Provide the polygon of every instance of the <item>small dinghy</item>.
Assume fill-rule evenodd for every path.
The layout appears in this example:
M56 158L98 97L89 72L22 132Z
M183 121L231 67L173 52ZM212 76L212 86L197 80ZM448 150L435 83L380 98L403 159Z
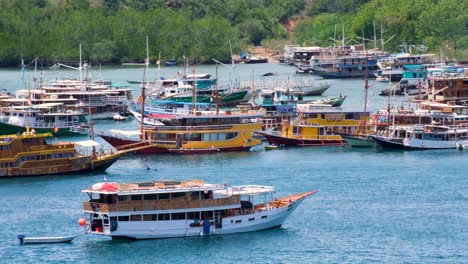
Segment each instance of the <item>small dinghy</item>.
M117 114L113 116L113 119L116 121L123 121L128 119L130 117L126 116L123 116L119 114Z
M278 145L274 144L269 145L265 146L265 150L273 150L278 148Z
M76 236L75 235L71 236L67 236L47 237L27 237L24 235L18 235L18 239L20 240L20 245L27 244L38 244L57 243L68 243L72 241Z

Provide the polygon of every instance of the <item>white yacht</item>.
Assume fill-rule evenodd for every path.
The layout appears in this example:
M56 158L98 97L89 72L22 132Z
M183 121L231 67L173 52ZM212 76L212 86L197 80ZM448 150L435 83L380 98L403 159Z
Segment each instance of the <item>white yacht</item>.
M272 199L276 188L269 186L250 185L238 186L229 186L225 184L209 184L199 180L180 181L168 180L134 183L123 183L107 182L95 184L90 188L81 191L87 195L87 199L84 203L84 219L80 219L79 224L85 226L86 234L93 234L109 236L115 238L147 239L225 234L255 231L277 227L281 226L291 212L308 196L318 191L311 191L280 198Z

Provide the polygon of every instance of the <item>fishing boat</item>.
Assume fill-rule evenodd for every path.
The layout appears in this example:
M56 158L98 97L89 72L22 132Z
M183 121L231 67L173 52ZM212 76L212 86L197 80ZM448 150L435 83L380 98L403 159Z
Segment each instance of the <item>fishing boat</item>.
M100 144L92 140L81 141L77 142L69 142L47 143L54 137L49 133L38 134L31 132L25 132L16 134L0 136L0 177L10 177L33 176L74 173L89 171L104 171L110 166L127 151L121 151L117 152L109 150L105 150Z
M300 82L298 81L294 81L296 82L292 82L290 86L288 86L291 90L292 91L296 92L301 93L305 96L317 96L321 95L327 91L331 86L330 82L321 81L323 82L311 81L304 81Z
M360 147L358 148L365 147L375 147L377 143L376 142L372 137L372 136L365 134L357 133L355 134L340 134L341 137L346 141L349 146L354 147Z
M362 78L366 76L370 76L374 71L378 69L377 62L378 59L383 57L387 55L382 53L372 54L365 54L364 52L360 52L349 56L337 57L330 59L324 59L320 60L320 64L314 65L312 69L314 74L320 76L324 78Z
M423 126L414 126L407 129L405 134L401 141L402 142L387 141L382 144L382 140L376 141L384 147L405 149L412 150L444 149L457 149L460 145L464 145L468 144L468 127L464 126L451 126L429 125Z
M249 64L266 63L268 62L268 58L266 57L258 57L248 56L245 60L244 58L244 63Z
M333 97L325 99L321 99L308 101L302 101L298 102L298 108L302 108L303 107L307 108L308 105L314 106L317 105L321 105L333 107L340 107L344 102L346 98L346 96L341 96L340 94L340 97Z
M260 132L267 140L271 144L297 146L343 146L348 143L340 136L340 133L353 133L358 130L362 123L369 119L369 112L348 112L334 109L324 110L313 110L306 112L298 112L298 116L297 120L285 121L283 122L281 131L266 131Z
M76 237L75 235L71 236L65 236L45 237L30 237L23 235L18 235L18 239L20 240L20 244L22 245L27 244L41 244L62 243L70 243Z
M253 137L254 132L261 130L262 124L261 120L262 114L255 111L245 112L219 111L194 111L190 112L158 113L147 114L145 116L162 123L164 125L150 126L143 126L139 138L128 136L127 131L101 131L100 136L119 151L135 145L148 144L152 146L137 152L146 154L155 153L160 153L203 154L208 152L243 151L247 151L254 146L261 144L261 141Z
M109 182L97 183L81 191L86 195L86 201L83 202L84 216L80 222L84 225L85 233L106 236L114 238L148 239L230 234L263 230L281 226L286 219L299 205L304 199L318 191L310 191L274 199L275 188L271 186L252 185L232 186L226 184L210 184L200 180L179 181L173 180L160 180L151 182L123 183Z

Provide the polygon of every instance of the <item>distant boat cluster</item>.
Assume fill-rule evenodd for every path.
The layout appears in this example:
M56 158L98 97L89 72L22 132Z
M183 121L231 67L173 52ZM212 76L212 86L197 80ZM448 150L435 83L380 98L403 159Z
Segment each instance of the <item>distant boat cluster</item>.
M323 78L289 78L285 80L272 79L277 74L270 72L262 74L262 82L249 81L225 84L209 73L188 73L187 67L172 78L160 78L150 81L127 80L129 84L141 83L141 95L134 99L129 87L114 87L111 81L93 81L88 78L55 80L49 84L45 79L35 83L33 88L17 90L15 94L1 94L0 100L0 177L17 177L75 173L86 171L105 170L125 153L156 154L214 154L219 152L248 151L266 141L270 144L264 149L277 151L289 147L346 146L420 150L435 149L463 149L468 146L468 70L462 65L435 64L434 56L427 54L401 54L391 55L377 50L367 51L362 45L335 48L317 48L286 47L285 62L294 65L297 74L314 74ZM138 239L224 234L261 230L279 226L304 198L316 192L312 191L274 199L274 187L257 185L233 186L210 184L198 180L180 181L167 180L137 183L102 182L83 190L90 199L84 203L84 218L80 222L86 233ZM348 95L314 98L324 94L332 85L326 78L364 78L363 89L369 89L368 79L373 78L390 83L381 96L406 96L405 106L389 105L374 114L367 110L367 99L362 111L349 111L342 108ZM114 129L95 131L95 123L102 119L127 120L132 118L139 122L132 131ZM90 134L91 141L50 143L50 138L70 135L79 133ZM21 236L22 243L51 243L70 242L74 237L56 237L30 238ZM257 63L264 62L261 58L245 56L245 63ZM93 139L98 135L112 147L105 148ZM167 66L178 64L174 59L166 62ZM255 199L261 195L261 203Z

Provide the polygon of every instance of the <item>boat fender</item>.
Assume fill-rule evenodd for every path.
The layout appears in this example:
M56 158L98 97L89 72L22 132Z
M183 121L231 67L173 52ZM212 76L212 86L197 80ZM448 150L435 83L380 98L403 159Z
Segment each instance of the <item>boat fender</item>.
M18 235L18 239L20 240L20 245L23 245L24 243L24 241L25 235Z

